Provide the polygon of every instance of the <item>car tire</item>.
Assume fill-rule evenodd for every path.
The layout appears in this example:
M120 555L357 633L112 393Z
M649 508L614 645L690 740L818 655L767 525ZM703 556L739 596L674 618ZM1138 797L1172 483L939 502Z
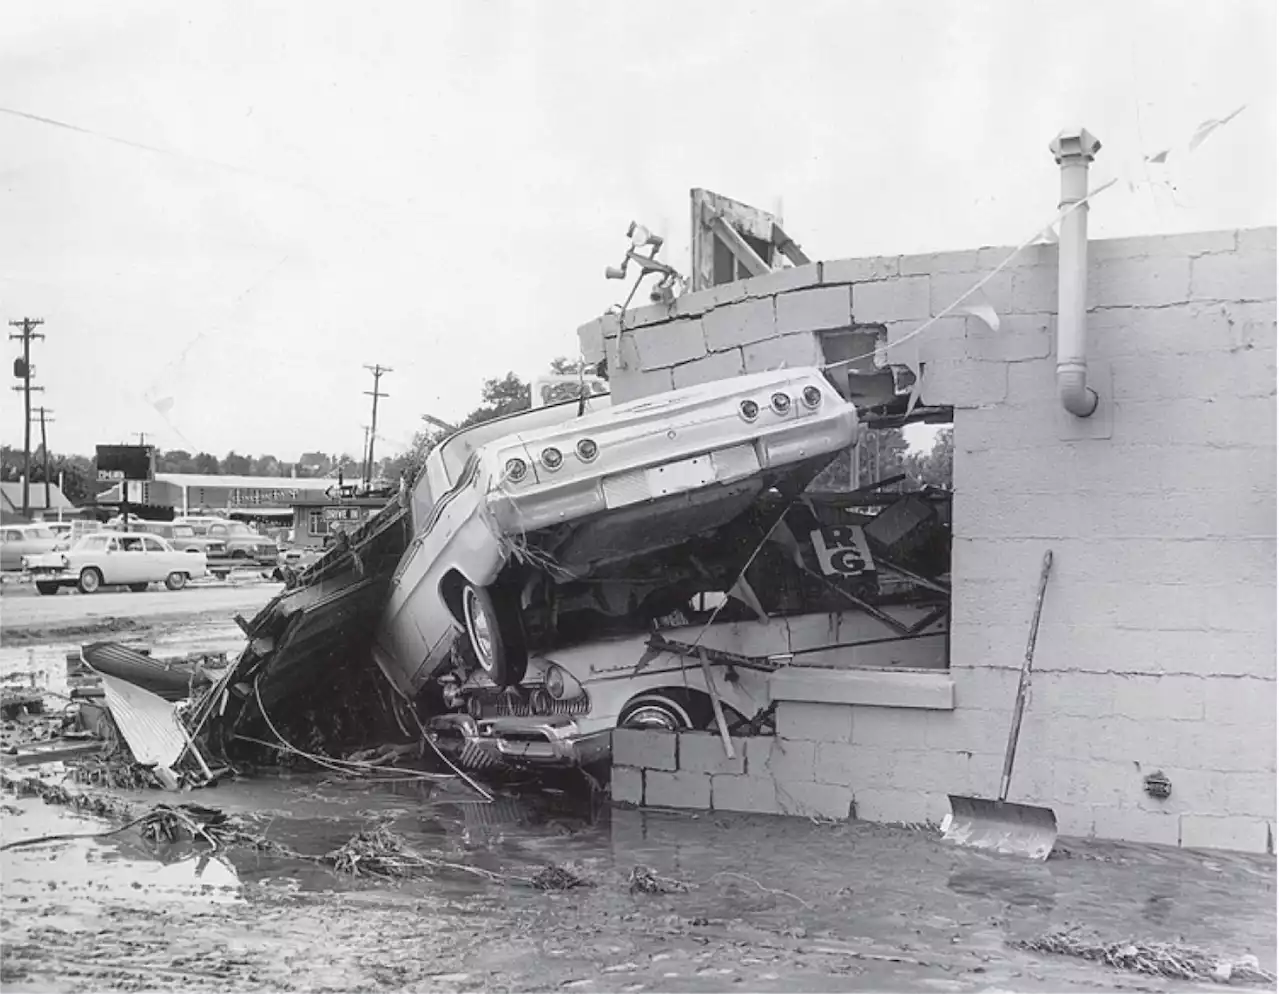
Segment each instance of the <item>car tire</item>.
M149 588L149 583L144 583L140 582L138 583L133 583L129 584L129 590L132 592L144 592Z
M714 722L714 714L709 698L702 694L692 695L680 688L653 690L640 695L628 702L619 715L617 727L623 727L675 731L700 730L708 728Z
M481 669L490 680L499 687L517 686L524 677L527 669L528 657L523 630L521 625L518 600L506 591L496 587L481 587L466 583L462 592L462 615L469 642Z
M166 589L172 591L178 591L183 589L187 582L187 578L186 574L176 571L170 573L164 581Z
M78 582L78 589L85 594L91 594L97 592L101 587L103 580L101 573L97 568L89 567L82 570Z
M35 585L39 594L44 595L56 595L59 588L59 584L54 582L41 582L37 581Z

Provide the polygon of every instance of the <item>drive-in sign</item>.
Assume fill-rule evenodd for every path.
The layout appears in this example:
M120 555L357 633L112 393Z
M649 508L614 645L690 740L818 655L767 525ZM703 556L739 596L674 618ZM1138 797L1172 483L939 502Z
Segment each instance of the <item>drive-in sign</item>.
M846 525L829 527L816 530L811 533L811 541L817 557L821 571L828 576L849 577L875 571L875 566L861 526Z

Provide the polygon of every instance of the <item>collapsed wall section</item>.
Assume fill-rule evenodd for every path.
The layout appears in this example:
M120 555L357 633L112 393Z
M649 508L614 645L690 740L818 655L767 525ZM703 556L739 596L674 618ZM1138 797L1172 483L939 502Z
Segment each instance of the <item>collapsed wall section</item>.
M948 792L994 796L1043 552L1056 556L1037 649L1032 701L1024 723L1010 799L1054 807L1063 834L1274 852L1276 796L1276 229L1259 229L1091 242L1087 297L1089 381L1102 400L1093 418L1077 419L1060 408L1055 387L1056 246L1028 248L987 282L980 297L1000 319L995 329L978 317L944 313L957 298L1007 260L1009 249L833 261L783 270L592 322L579 330L585 356L608 362L616 402L753 370L836 361L873 350L869 370L894 363L919 371L921 403L955 409L951 708L914 705L910 695L890 705L846 690L847 672L795 679L776 693L781 766L762 766L776 786L814 784L850 801L858 817L887 821L938 821L948 809ZM1173 784L1169 797L1151 796L1144 778L1159 772ZM763 783L726 783L724 790L765 798ZM643 803L673 804L660 785L653 797L645 779ZM707 804L714 805L714 777L743 774L709 773Z

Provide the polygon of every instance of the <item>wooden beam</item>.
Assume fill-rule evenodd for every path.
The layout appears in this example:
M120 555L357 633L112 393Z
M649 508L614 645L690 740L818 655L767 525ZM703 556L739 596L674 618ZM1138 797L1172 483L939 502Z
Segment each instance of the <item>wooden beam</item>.
M772 228L772 242L788 259L794 265L798 266L810 264L811 261L801 249L799 245L792 240L779 225L775 223Z
M741 265L754 276L765 275L773 270L763 261L739 233L720 216L704 208L703 216L704 222L726 245Z

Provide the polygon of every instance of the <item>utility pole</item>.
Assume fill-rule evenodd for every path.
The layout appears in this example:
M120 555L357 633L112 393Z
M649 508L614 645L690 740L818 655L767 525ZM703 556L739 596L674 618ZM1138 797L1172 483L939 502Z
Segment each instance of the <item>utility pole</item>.
M365 484L369 484L373 466L374 449L376 438L378 398L390 395L380 393L378 388L381 376L394 371L388 367L383 367L379 364L372 366L366 364L364 368L370 370L374 377L374 390L363 392L372 397L372 416L367 445L366 474Z
M364 433L364 440L362 454L362 480L367 481L371 475L371 469L369 465L369 456L370 426L362 426Z
M30 343L33 338L44 339L43 333L36 333L32 329L43 324L43 319L24 318L19 321L9 321L10 326L23 329L19 334L10 333L9 340L21 339L23 346L23 357L14 363L14 375L23 380L23 387L13 387L14 390L22 390L24 395L24 457L23 502L22 515L29 518L30 447L31 412L30 395L33 389L39 391L44 388L31 386L31 376L33 371L30 361Z
M39 417L41 432L41 447L43 455L43 471L45 494L45 503L44 507L46 515L51 509L49 461L49 451L47 445L46 423L52 423L52 419L46 416L52 413L42 405L39 409Z

